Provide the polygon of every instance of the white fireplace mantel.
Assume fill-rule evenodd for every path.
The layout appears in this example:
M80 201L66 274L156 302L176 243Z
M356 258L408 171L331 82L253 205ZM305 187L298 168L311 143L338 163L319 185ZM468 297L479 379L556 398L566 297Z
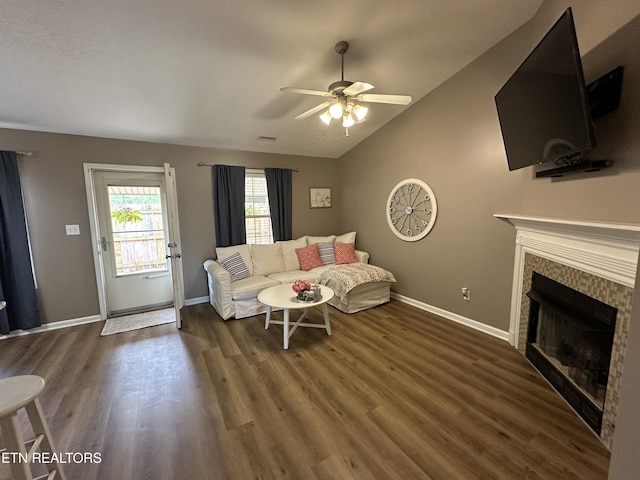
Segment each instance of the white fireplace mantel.
M640 225L636 224L624 224L609 222L603 222L585 221L548 217L529 216L516 214L494 214L494 217L509 221L518 229L529 230L533 231L538 230L580 237L589 238L594 241L600 240L606 242L617 242L640 245Z
M634 287L640 247L640 225L582 221L547 217L540 217L515 214L494 214L494 217L510 222L516 229L515 257L509 335L510 343L517 348L517 335L520 319L520 301L522 294L522 279L525 254L530 253L592 274L632 288Z

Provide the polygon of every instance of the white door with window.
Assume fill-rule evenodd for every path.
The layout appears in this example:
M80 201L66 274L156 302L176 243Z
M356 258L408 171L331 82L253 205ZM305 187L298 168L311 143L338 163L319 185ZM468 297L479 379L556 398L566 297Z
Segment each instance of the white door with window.
M108 315L146 310L157 307L172 305L174 301L174 287L172 281L171 263L167 257L170 253L169 245L169 218L167 212L167 200L164 173L96 171L94 175L95 198L98 223L100 252L105 284Z

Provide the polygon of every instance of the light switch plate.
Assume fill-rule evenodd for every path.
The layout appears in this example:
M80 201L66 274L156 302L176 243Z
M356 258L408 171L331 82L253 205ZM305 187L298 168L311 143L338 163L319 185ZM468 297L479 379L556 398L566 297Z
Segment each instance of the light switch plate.
M80 235L80 232L79 225L65 225L66 235Z

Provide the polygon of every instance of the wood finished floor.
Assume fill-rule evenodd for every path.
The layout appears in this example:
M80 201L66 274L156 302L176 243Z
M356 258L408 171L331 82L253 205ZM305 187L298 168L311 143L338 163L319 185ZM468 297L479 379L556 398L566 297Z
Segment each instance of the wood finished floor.
M350 316L330 308L333 336L319 329L300 329L293 335L289 351L282 350L281 325L264 330L264 315L223 323L207 303L183 309L183 328L179 332L170 324L100 338L103 322L0 341L0 378L20 374L38 374L48 382L40 399L60 452L100 452L101 464L66 464L68 480L155 479L334 479L542 479L565 480L606 479L610 453L518 352L507 343L395 301L386 305ZM8 465L0 465L0 479L9 478Z

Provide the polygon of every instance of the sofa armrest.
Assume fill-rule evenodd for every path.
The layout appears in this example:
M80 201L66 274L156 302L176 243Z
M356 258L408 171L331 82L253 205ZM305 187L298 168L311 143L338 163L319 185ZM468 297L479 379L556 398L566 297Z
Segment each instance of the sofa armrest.
M357 250L354 251L357 262L362 263L368 263L369 259L369 255L368 252L361 251Z
M213 260L206 260L203 266L207 273L209 292L210 303L224 320L234 316L235 311L232 298L230 273Z

